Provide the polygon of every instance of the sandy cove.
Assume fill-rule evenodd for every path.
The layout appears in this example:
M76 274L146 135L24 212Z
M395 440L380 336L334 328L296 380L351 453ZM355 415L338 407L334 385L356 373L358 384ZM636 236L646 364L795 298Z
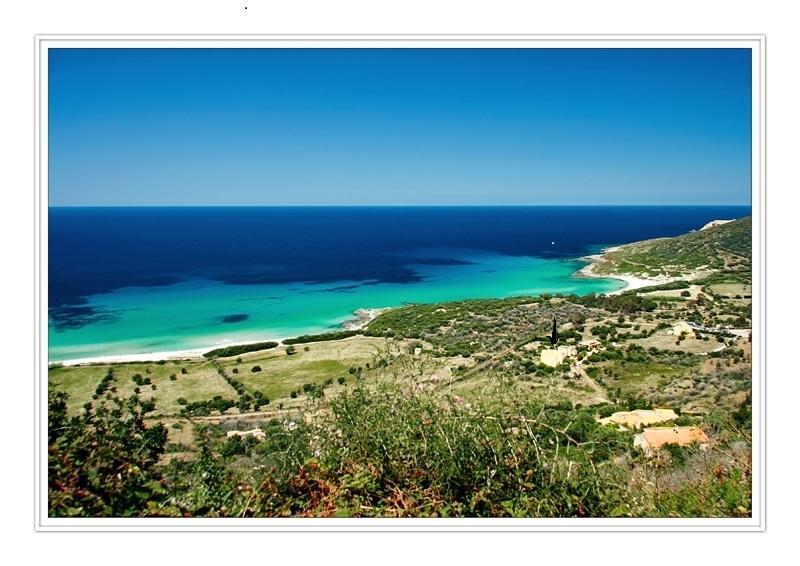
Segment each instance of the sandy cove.
M626 286L618 290L606 293L606 295L616 295L624 292L647 287L660 285L681 279L670 277L662 276L655 278L645 278L628 274L598 274L594 272L597 265L605 260L604 254L622 249L622 245L603 249L601 254L590 255L581 258L589 263L577 272L575 276L611 279L619 280L624 282Z

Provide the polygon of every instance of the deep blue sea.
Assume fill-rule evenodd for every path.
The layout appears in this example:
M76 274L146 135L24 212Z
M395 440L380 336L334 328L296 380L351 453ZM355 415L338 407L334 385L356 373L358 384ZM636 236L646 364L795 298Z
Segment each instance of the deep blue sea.
M336 328L358 308L379 308L411 302L425 302L549 292L600 292L619 288L619 281L572 277L583 264L576 259L604 246L685 233L715 219L730 219L750 215L750 207L586 207L310 207L50 208L49 217L49 350L52 361L115 354L182 350L232 342L292 335Z

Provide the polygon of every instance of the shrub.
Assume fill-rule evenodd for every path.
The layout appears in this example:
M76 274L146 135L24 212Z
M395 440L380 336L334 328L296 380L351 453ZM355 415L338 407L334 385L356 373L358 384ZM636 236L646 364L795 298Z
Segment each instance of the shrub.
M261 372L262 370L262 369L260 365L256 365L251 368L251 372L254 373Z
M203 354L204 358L230 357L245 353L275 348L279 345L277 342L269 341L250 344L231 346L212 350ZM237 358L237 362L241 363L241 358Z
M62 392L50 392L48 402L48 497L49 515L56 517L90 516L124 517L141 515L148 505L157 505L167 499L163 476L158 465L159 458L164 452L168 430L162 425L145 426L144 413L154 409L154 403L133 397L126 399L113 398L109 404L98 405L78 416L68 416L66 403L68 396Z
M284 340L283 343L289 345L311 342L325 341L338 340L361 334L361 331L349 331L345 330L343 331L338 331L321 334L311 335L304 335L297 337Z

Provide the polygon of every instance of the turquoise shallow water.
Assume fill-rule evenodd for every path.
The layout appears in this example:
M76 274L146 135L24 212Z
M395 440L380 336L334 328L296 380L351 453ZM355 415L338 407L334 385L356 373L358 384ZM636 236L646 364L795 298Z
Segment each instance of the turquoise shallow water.
M625 285L618 280L575 277L575 272L585 264L576 260L504 255L477 251L447 250L448 257L464 260L465 264L446 265L410 264L421 280L401 283L340 281L321 283L231 284L199 277L168 285L122 288L88 297L88 305L99 312L113 313L106 319L75 328L49 330L49 350L51 362L100 356L198 349L223 344L292 336L335 329L354 316L353 311L362 308L394 307L405 303L436 302L466 299L534 295L546 292L583 294L616 290ZM442 256L441 249L419 254L421 258Z

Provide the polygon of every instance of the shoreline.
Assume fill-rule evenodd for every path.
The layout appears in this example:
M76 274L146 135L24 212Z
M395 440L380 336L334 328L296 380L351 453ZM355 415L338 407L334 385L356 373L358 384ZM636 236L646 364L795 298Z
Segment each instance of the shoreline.
M207 346L181 350L160 351L83 357L63 360L48 361L48 367L69 367L85 365L96 365L188 360L204 360L203 354L215 349L224 347L245 345L268 341L278 342L278 347L284 346L283 341L300 335L289 336L271 337L242 341L218 341ZM601 254L586 256L577 259L591 262L574 273L573 276L623 280L627 284L624 288L603 294L618 294L632 289L661 284L663 281L648 280L626 275L601 275L592 273L594 266L602 260L602 254L608 251L613 251L621 247L617 246L603 249ZM363 329L379 315L392 309L394 307L382 307L380 308L359 308L352 312L353 317L345 320L341 323L339 329L347 331L358 331Z
M380 308L359 308L352 312L356 318L344 321L341 326L345 330L353 331L357 330L361 330L367 326L374 319L381 314L391 309L393 307L384 307Z
M157 352L147 352L127 354L116 354L52 361L48 361L48 367L60 366L67 367L82 365L96 365L122 363L153 362L162 361L193 360L204 359L203 354L215 349L224 347L245 345L269 341L278 342L279 346L283 344L283 340L291 337L269 338L236 342L216 343L207 347Z
M48 367L69 367L83 365L98 365L122 363L141 363L163 361L192 360L206 359L202 355L214 349L225 347L246 345L269 341L278 342L278 347L283 346L283 341L300 335L262 338L255 340L222 342L218 342L205 347L158 352L149 352L126 354L117 354L79 358L64 360L48 361ZM382 313L388 311L392 307L382 308L361 308L353 311L354 318L345 321L339 326L343 330L354 331L361 330Z
M204 354L216 348L245 345L268 341L278 342L278 347L283 346L283 341L300 335L269 337L243 341L220 341L201 347L179 350L103 355L52 361L48 361L48 367L69 367L85 365L99 365L125 363L142 363L164 361L193 360L202 360ZM603 261L603 254L620 249L622 245L602 249L601 253L577 258L589 263L574 273L573 277L584 277L621 280L626 284L623 288L602 294L614 295L631 290L665 283L675 279L653 280L624 274L602 275L594 273L594 266ZM352 312L353 317L345 320L341 323L339 329L347 331L360 331L379 315L392 309L394 307L382 307L380 308L359 308Z
M220 347L245 345L267 341L278 342L279 347L283 345L283 341L297 336L272 337L238 342L218 342L205 347L170 351L96 356L48 362L48 367L113 364L118 363L144 363L149 362L204 359L203 354ZM616 295L633 290L660 285L682 279L673 277L645 278L633 275L616 273L610 274L598 274L594 272L596 266L605 261L605 254L620 250L629 244L605 247L599 253L576 258L588 263L574 273L572 277L580 277L604 279L613 279L624 282L625 286L619 289L601 294L606 295ZM346 331L360 331L379 315L392 309L394 307L383 307L381 308L359 308L352 312L353 317L343 321L339 328Z
M594 272L596 266L605 261L605 254L623 249L625 245L613 246L602 249L601 253L585 256L580 259L589 263L576 272L575 276L580 277L614 279L624 282L625 286L618 290L602 293L605 295L618 295L628 291L669 283L680 279L672 277L645 278L634 275L617 273L609 274L598 274Z

